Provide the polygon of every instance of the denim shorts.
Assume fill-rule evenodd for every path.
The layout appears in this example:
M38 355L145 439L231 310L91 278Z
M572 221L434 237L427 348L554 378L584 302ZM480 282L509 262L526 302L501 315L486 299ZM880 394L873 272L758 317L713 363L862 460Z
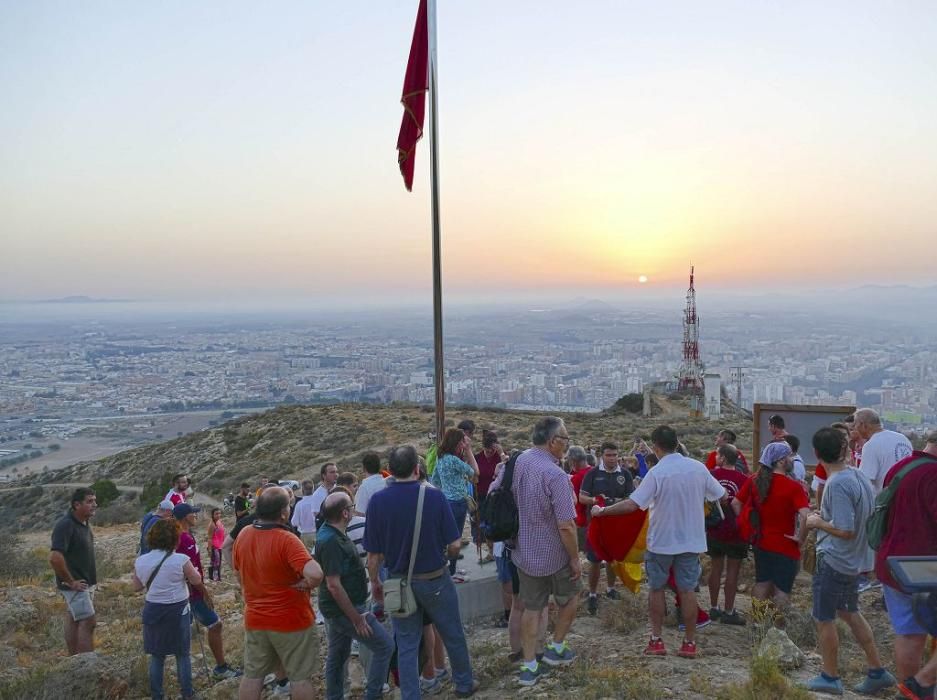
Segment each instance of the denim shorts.
M212 628L220 622L220 618L214 610L208 606L204 599L199 599L191 602L191 611L195 620L204 627L208 629Z
M678 591L693 591L698 585L702 570L698 553L665 554L658 554L647 550L645 554L645 565L649 586L652 591L662 590L666 587L671 568L673 568L676 583Z
M913 597L884 583L883 588L884 597L888 615L896 635L926 635L927 631L923 628L914 616L912 604Z
M75 622L78 622L95 616L95 610L93 605L94 589L94 585L83 591L61 590L70 615Z
M818 561L812 584L813 598L812 616L818 622L829 622L835 620L838 611L852 613L858 612L858 575L853 576L839 572L823 561L822 556Z
M515 595L519 594L519 581L516 567L511 559L510 550L505 548L503 554L496 559L497 573L499 583L512 583L512 590Z

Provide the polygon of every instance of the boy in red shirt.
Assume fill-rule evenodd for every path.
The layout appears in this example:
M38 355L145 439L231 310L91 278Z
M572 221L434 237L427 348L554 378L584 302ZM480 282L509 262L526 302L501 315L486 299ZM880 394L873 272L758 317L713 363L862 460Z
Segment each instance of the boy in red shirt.
M745 485L747 478L737 470L739 452L733 445L726 443L717 448L716 465L712 472L713 477L726 489L726 495L721 502L724 518L720 523L707 531L708 554L711 559L711 568L708 580L711 607L709 613L711 618L730 625L745 625L745 620L735 609L734 605L741 563L747 557L749 546L739 535L735 514L730 504ZM721 610L718 605L720 588L724 564L726 572L724 598L725 596L725 610Z

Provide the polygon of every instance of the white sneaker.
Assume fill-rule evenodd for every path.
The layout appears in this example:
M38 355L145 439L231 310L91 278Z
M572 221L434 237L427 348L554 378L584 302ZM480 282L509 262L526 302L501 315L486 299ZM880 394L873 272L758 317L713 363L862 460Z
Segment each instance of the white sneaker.
M350 654L353 657L359 657L359 642L357 639L353 639L351 643L351 647Z
M288 681L285 686L281 686L275 683L274 686L273 695L279 697L291 696L291 685Z

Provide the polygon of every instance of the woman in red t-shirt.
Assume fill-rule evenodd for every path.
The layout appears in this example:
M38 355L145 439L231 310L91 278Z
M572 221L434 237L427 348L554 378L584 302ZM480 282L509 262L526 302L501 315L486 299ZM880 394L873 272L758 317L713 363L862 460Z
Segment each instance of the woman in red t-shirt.
M791 447L784 441L767 444L761 456L758 471L748 480L732 503L735 514L741 514L744 506L750 503L756 535L753 544L756 580L752 593L753 598L764 600L773 599L780 606L786 605L798 570L801 557L800 546L807 532L805 523L810 511L807 493L801 484L789 476L793 466Z

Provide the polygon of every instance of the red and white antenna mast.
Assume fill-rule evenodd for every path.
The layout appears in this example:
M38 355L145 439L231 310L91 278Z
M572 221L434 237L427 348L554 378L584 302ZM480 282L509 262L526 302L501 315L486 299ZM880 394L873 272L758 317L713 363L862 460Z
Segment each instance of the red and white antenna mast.
M695 275L695 268L691 266L690 281L686 296L686 303L683 326L683 358L679 374L678 383L679 390L701 391L703 387L703 368L700 361L699 344L699 319L697 313L694 281Z

